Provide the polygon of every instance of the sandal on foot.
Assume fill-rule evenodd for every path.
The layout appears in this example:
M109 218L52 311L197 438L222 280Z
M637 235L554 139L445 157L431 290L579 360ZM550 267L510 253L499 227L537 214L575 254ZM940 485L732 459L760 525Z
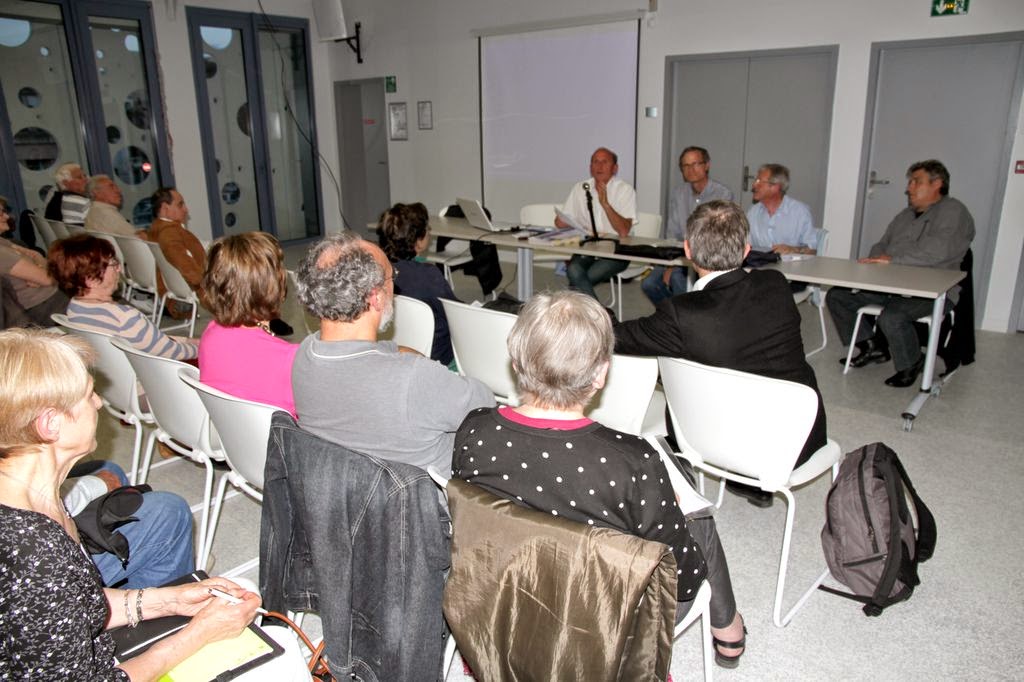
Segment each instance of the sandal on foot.
M743 628L743 635L739 641L731 642L724 641L716 637L712 637L715 650L715 660L716 664L723 668L732 669L737 668L739 664L739 660L745 651L745 645L747 630L744 623ZM718 650L718 647L729 648L727 649L743 648L742 652L732 655L725 654Z

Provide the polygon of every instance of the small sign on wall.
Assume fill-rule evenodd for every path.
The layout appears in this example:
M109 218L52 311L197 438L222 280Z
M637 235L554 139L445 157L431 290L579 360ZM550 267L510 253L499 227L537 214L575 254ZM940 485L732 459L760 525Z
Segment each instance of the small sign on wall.
M396 76L385 76L385 89L386 93L397 93L397 80Z
M931 17L941 16L966 15L968 11L970 0L931 0Z

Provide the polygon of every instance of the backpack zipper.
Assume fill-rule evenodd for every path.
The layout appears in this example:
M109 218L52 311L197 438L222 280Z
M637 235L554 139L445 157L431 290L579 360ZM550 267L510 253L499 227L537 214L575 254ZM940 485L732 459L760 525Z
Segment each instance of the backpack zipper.
M863 456L858 466L858 487L861 500L861 505L873 551L877 554L879 551L872 522L868 510L864 480L864 467L867 456Z

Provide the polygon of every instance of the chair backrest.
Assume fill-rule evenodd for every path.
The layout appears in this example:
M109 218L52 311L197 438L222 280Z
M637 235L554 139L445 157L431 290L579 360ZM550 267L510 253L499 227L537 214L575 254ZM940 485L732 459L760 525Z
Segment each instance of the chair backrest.
M827 248L829 240L829 231L823 227L818 230L818 241L816 249L816 255L823 256L827 255Z
M394 341L398 344L415 350L427 357L431 355L435 323L433 311L429 305L416 299L402 295L394 295L394 319L392 324L386 332L380 334L379 338Z
M123 352L111 345L112 335L88 329L70 322L65 314L52 314L52 318L57 325L69 332L86 340L96 353L95 372L102 376L97 377L96 390L108 408L146 421L151 416L142 410L139 405L136 373Z
M589 418L616 430L635 435L641 435L644 419L654 391L658 375L658 364L656 358L618 355L613 356L604 388L594 397L587 412Z
M441 299L448 322L454 354L461 374L480 380L492 391L499 402L517 404L515 381L507 348L507 337L517 318L512 314L487 309L459 302Z
M64 224L64 225L70 235L82 234L86 231L83 225L69 224Z
M82 228L85 233L97 238L103 239L112 245L116 256L119 262L124 266L125 263L124 256L118 243L114 236L110 234L102 232L89 230L85 230Z
M142 241L149 249L161 274L167 290L175 299L191 300L196 296L178 269L169 262L164 254L160 245L154 242Z
M280 408L232 396L199 381L198 374L192 367L186 367L179 372L180 379L202 402L220 439L220 443L229 466L251 486L261 491L264 486L264 468L272 417Z
M46 219L50 225L53 232L57 239L63 239L69 237L71 233L66 225L61 220Z
M111 344L125 354L143 387L155 421L160 428L176 441L190 448L204 451L213 456L211 444L207 439L208 418L207 411L195 392L179 380L179 371L193 372L198 378L198 369L179 361L150 354L134 348L123 339L111 338Z
M46 247L58 239L49 221L42 216L32 213L30 219L35 227Z
M526 225L544 227L553 227L555 224L555 210L559 205L548 203L546 204L531 204L523 206L520 210L519 221L521 225Z
M146 241L136 237L114 235L114 239L118 244L124 257L129 276L137 287L152 291L156 291L156 275L157 267L155 258Z
M805 385L673 358L659 357L658 363L679 449L690 462L706 464L759 480L769 489L777 489L787 482L816 417L817 397L814 391Z
M637 223L633 228L631 235L648 238L659 238L661 235L662 215L642 212L638 212L637 217Z

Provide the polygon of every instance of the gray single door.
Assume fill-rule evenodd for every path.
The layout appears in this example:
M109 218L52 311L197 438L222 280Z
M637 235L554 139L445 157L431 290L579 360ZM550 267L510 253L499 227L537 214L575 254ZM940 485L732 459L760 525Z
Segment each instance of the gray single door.
M810 205L815 222L820 225L823 215L836 59L834 46L796 50L675 58L669 64L669 147L665 152L665 211L668 197L682 181L677 165L680 150L691 145L707 147L711 156L711 177L728 186L745 209L752 204L751 185L758 166L765 163L780 163L791 169L790 195Z
M881 237L892 218L907 205L905 172L912 162L933 158L943 161L950 173L950 195L965 203L975 220L976 236L973 244L976 311L983 311L1005 181L1008 152L1017 115L1022 48L1022 39L1000 40L974 38L875 46L874 106L869 108L869 134L866 140L861 218L855 256L864 256Z
M343 209L350 228L362 234L367 234L367 224L376 221L381 213L390 206L390 194L386 121L384 108L385 94L383 78L361 81L336 83L335 87Z

